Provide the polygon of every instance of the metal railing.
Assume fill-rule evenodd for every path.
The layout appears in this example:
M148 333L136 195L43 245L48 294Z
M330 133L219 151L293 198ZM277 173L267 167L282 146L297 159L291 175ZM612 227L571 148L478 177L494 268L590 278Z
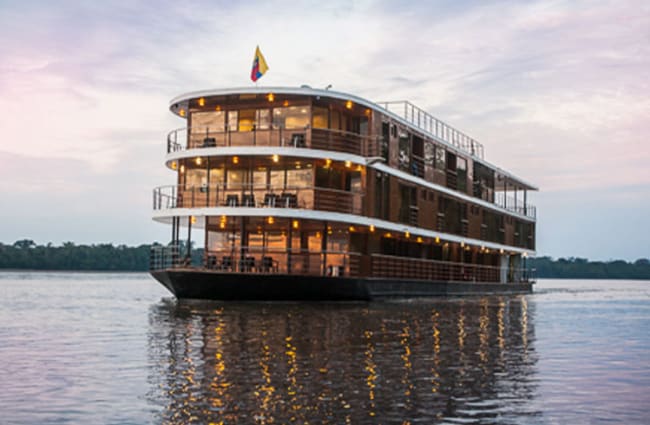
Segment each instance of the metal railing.
M461 150L479 158L483 159L484 155L484 148L482 144L472 138L439 120L427 112L407 101L392 101L390 102L377 102L378 105L391 112L418 128L433 136L450 144Z
M284 274L311 276L350 277L366 277L421 280L448 282L488 282L519 283L536 281L536 269L489 266L434 260L418 259L379 254L366 255L341 251L322 251L318 252L296 249L285 249L262 247L242 247L234 245L230 248L204 251L202 264L193 266L189 258L182 256L178 245L152 247L150 269L157 270L179 268L216 271L229 273ZM370 268L366 274L360 269L363 261Z
M362 214L363 192L354 192L318 187L277 187L266 185L226 185L220 183L215 185L195 186L171 185L158 187L153 190L153 210L163 210L181 208L224 207L283 208L295 208L357 214Z
M490 266L434 260L409 258L378 254L371 254L371 277L414 279L419 280L465 282L501 282L504 276L507 283L530 282L535 282L535 271L524 268L505 268Z
M150 270L161 270L179 266L181 262L180 249L179 245L175 244L174 245L162 246L152 246L150 252Z
M532 218L536 218L536 207L533 205L528 203L524 203L522 199L512 197L507 195L503 192L495 192L494 204L509 211L525 216Z
M195 149L234 146L271 146L305 148L320 149L354 154L368 157L377 155L379 148L379 138L361 135L356 133L338 130L306 127L293 129L277 128L254 129L249 131L234 131L205 126L198 127L186 127L173 130L167 135L167 153L182 151L189 149Z
M190 268L200 270L209 270L233 273L282 274L341 277L358 276L360 254L340 251L324 251L318 252L296 249L285 249L254 247L242 247L234 246L228 249L210 250L205 250L202 265L192 265L190 259L181 255L178 245L152 247L151 251L150 270L159 270L181 268Z

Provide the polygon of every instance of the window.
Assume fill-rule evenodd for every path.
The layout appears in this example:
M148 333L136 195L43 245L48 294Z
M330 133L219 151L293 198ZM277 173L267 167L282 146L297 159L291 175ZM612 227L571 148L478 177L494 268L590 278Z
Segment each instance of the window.
M252 109L247 109L241 110L239 112L238 131L249 131L253 130L253 128L255 121L256 110Z
M435 148L435 168L439 170L445 170L446 162L445 160L446 156L446 152L444 148L442 146L436 145Z
M227 123L228 131L235 131L237 130L238 118L238 111L234 110L230 110L232 111L228 111L227 119Z
M321 107L313 107L312 124L312 128L328 128L328 109Z
M274 108L273 113L273 123L276 128L291 129L304 129L308 127L310 122L309 110L309 106L289 106L291 107Z
M268 130L271 125L271 117L269 109L261 109L256 111L256 129L261 130Z
M225 123L225 113L222 111L212 111L210 112L194 112L191 116L191 133L196 134L207 134L208 132L223 131Z

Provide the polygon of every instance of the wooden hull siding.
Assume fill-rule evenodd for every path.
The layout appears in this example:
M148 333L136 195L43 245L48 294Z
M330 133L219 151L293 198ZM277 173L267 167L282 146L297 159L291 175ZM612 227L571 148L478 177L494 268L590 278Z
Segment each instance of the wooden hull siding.
M175 172L176 184L154 190L155 219L172 223L171 262L166 257L152 266L152 274L179 298L251 299L364 300L398 297L482 293L530 292L532 283L524 258L535 251L536 209L528 203L528 192L537 188L484 160L482 144L407 102L372 103L356 96L304 86L300 88L249 88L214 90L183 95L173 100L169 109L187 122L185 127L168 133L166 165ZM189 227L185 246L192 245L192 226L203 228L204 262L193 267L180 259L181 225Z

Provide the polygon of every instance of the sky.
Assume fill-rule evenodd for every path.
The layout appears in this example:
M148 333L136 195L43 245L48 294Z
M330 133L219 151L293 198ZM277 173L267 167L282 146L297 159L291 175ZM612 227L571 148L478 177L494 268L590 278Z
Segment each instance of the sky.
M252 86L249 76L255 45L259 45L271 69L259 82L261 86L328 86L375 101L408 100L483 143L487 160L540 187L528 198L538 209L537 255L630 260L650 256L650 1L582 1L243 1L0 1L0 237L3 244L26 238L41 242L110 243L134 245L170 239L169 227L151 220L153 187L174 183L174 175L164 166L166 133L184 123L168 111L169 101L178 94L205 89Z

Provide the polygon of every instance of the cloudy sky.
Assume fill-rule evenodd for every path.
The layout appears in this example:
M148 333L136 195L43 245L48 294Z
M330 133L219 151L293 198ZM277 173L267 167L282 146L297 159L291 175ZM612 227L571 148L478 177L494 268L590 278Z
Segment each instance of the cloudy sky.
M636 1L334 1L222 1L0 1L0 206L0 242L8 243L27 237L39 243L70 241L81 243L107 242L133 244L168 240L169 228L150 220L152 187L173 183L172 173L163 166L166 132L183 124L167 110L170 98L192 90L251 85L249 74L255 46L259 44L271 68L259 83L270 86L328 86L373 100L409 100L485 144L486 159L538 185L541 190L529 198L538 208L538 254L559 257L577 256L599 259L650 257L650 1Z

